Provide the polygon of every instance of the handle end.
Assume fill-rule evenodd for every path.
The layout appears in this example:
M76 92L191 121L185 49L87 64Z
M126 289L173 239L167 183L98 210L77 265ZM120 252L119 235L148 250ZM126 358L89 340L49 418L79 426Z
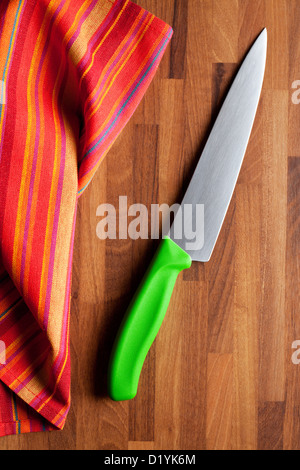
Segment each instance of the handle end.
M126 390L128 389L123 386L123 387L116 386L116 387L112 384L111 383L108 390L108 394L111 399L116 402L127 401L129 401L135 398L137 394L137 389L135 390Z

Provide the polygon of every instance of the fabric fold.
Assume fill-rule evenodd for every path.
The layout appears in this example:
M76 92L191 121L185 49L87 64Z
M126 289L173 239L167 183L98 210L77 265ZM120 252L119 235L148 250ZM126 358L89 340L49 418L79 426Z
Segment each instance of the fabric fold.
M138 105L153 77L172 34L172 29L162 21L129 0L2 0L0 7L0 240L0 340L5 346L5 356L0 354L0 436L36 431L63 429L70 405L70 363L69 338L71 273L77 201L92 179L102 160Z

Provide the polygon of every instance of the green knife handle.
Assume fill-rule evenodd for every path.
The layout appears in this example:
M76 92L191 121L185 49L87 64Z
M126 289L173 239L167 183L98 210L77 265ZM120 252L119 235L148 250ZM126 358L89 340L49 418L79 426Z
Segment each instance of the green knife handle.
M145 358L159 330L168 307L178 274L183 270L189 268L192 262L190 256L169 238L164 238L161 243L146 274L131 303L128 308L116 338L110 360L108 374L108 389L110 397L116 401L130 400L136 396L140 374Z

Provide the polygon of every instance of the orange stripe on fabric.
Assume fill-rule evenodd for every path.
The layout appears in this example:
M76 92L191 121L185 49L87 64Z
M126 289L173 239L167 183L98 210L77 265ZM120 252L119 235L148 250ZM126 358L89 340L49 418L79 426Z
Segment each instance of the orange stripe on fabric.
M43 146L45 138L45 118L43 102L43 96L46 73L49 72L49 66L51 66L49 53L48 55L47 53L43 64L40 78L38 86L38 99L40 115L40 133L38 153L34 182L34 187L33 191L28 234L26 258L29 261L25 263L24 278L24 284L23 288L24 298L26 299L28 295L28 290L30 267L30 262L32 251L32 241L34 234L35 226L34 222L39 193L40 180L43 161ZM70 6L71 0L67 0L64 7L56 19L54 25L58 22Z
M132 80L128 85L116 103L107 119L104 123L100 128L99 133L93 135L89 141L92 142L100 134L107 124L111 118L113 114L134 82L145 66L150 57L152 56L155 49L161 40L165 37L167 32L169 28L167 24L158 39L154 44L149 53L134 76ZM89 182L97 170L102 161L105 156L109 151L114 142L111 142L104 152L101 159L97 163L93 169L82 178L81 187L85 187Z
M20 422L20 430L21 434L25 433L29 433L30 431L30 423L31 423L30 419L26 418L22 418Z
M67 340L65 359L59 375L58 375L55 386L53 392L48 398L49 399L45 400L37 410L39 412L43 409L46 404L52 399L55 394L56 391L61 378L68 358L69 347L69 343ZM69 328L70 318L68 315L67 334L68 336L69 334ZM62 411L60 411L59 415L63 414L62 413ZM47 388L47 384L45 388Z
M60 156L62 139L60 126L59 115L56 105L59 91L59 85L63 68L63 64L61 62L52 94L52 107L55 129L55 147L54 164L52 176L49 202L49 206L45 238L45 245L43 258L41 279L39 300L38 313L38 318L42 323L44 316L44 309L46 294L48 277L48 273L50 253L52 233L53 222L55 214L56 198L58 184L60 163L59 155Z
M68 284L68 271L70 252L66 247L66 241L68 241L68 246L71 247L73 228L74 216L77 200L73 189L78 187L78 178L76 152L77 152L76 142L74 142L74 137L69 131L67 124L65 122L67 148L65 173L63 181L62 194L62 203L60 209L56 244L53 270L55 274L52 280L52 285L50 303L50 312L47 329L48 333L51 337L52 348L55 353L60 351L64 340L63 335L65 335L65 328L60 328L56 325L63 325L66 313L65 308L65 297L61 295L61 292L65 292ZM63 120L67 119L63 113Z
M41 56L43 48L41 44L42 42L47 40L47 35L45 32L47 21L49 27L49 22L51 18L51 8L58 3L56 0L51 0L46 10L40 31L35 46L35 50L33 55L29 72L27 90L28 114L28 121L25 152L23 162L22 175L19 196L17 216L15 227L15 234L13 248L13 253L12 272L13 278L19 285L21 265L21 257L23 242L23 237L25 226L25 219L22 214L26 211L31 173L30 169L32 165L34 147L34 141L36 125L34 86L35 82L34 77L39 66L39 62L38 58Z
M98 132L93 134L89 140L87 144L87 147L95 140L106 126L111 119L115 111L119 105L122 101L124 97L127 93L130 88L145 66L145 65L149 59L153 54L153 53L157 46L159 44L169 28L168 29L167 25L157 40L153 45L151 49L141 65L128 84L124 89L122 93L111 110L108 116L98 131Z
M49 207L46 232L46 239L45 248L47 247L51 248L52 229L53 225L54 213L56 202L57 187L59 175L60 157L61 140L56 139L56 146L57 151L55 154L55 162L51 187L50 201L54 201ZM64 312L63 307L57 309L57 312L61 312L61 318L49 316L48 333L52 340L53 354L49 358L49 371L55 360L55 355L59 353L60 349L61 337L63 333L63 316ZM42 280L40 286L39 309L39 319L41 323L44 318L44 308L47 289L49 260L50 256L50 250L45 250L44 252L43 263ZM59 116L53 104L56 102L57 89L62 70L62 68L60 68L53 93L52 106L57 137L61 137ZM69 181L64 176L63 185L63 194L65 185L71 185L70 189L77 184L77 175L76 166L74 166L75 170L75 176L74 181ZM62 116L65 130L68 131L66 117L62 111ZM72 162L72 158L68 160L68 154L66 154L66 167ZM57 259L58 246L56 245L54 264ZM51 294L50 303L50 313L53 309L52 306L52 300L53 294ZM58 229L59 231L61 217L61 210L58 225ZM66 281L61 277L60 285ZM68 132L65 133L66 141L68 138ZM72 148L70 140L68 147L66 148ZM76 201L76 196L74 199L74 205ZM74 147L73 152L77 151ZM68 206L68 210L70 210L70 206ZM54 295L58 293L58 290ZM63 363L63 369L65 363Z
M100 25L105 18L111 9L113 1L111 0L103 0L100 2L99 0L96 4L81 26L79 34L72 45L69 51L69 54L74 64L75 68L85 55L87 51L89 42L90 40L97 31Z
M68 409L70 405L70 400L71 396L69 391L68 398L68 400L66 404L54 418L53 417L52 423L55 425L57 425L57 422L63 415ZM62 427L63 427L66 420L67 416L65 416L59 426Z
M42 105L44 80L48 59L44 59L46 63L42 70L41 75L38 92L38 96L40 115L40 132L38 148L38 153L35 172L34 184L30 214L28 233L26 253L26 260L24 270L23 293L24 299L27 300L28 298L28 289L30 277L30 262L33 248L32 243L33 238L35 229L35 220L37 204L38 201L41 172L43 161L43 149L45 138L45 129L44 110L44 106Z
M0 378L4 376L6 372L6 368L11 374L10 369L10 368L18 362L28 351L21 350L14 358L14 359L9 362L9 369L5 364L0 372ZM40 341L40 339L37 335L31 342L30 345L32 348L34 347L36 343ZM20 377L14 377L15 381L13 382L18 381L20 385L21 382L19 378ZM36 357L34 364L40 359L40 355L37 359ZM8 386L11 388L11 385Z
M44 309L47 289L48 277L48 272L50 255L52 232L53 222L55 214L56 198L58 184L59 178L60 160L62 139L60 125L59 114L56 106L59 89L59 85L63 68L61 63L57 76L52 96L52 108L54 120L56 140L55 143L55 148L54 165L51 184L49 203L49 207L45 238L45 246L43 258L42 269L39 298L38 315L39 321L42 322L44 318ZM80 18L78 19L74 21L80 21ZM65 42L65 38L64 36L63 42ZM84 11L81 11L83 16Z
M113 140L103 152L101 155L101 159L98 159L97 163L96 164L93 168L94 169L90 170L85 176L81 178L81 188L85 188L91 181L94 175L104 159L110 150L114 143L114 141Z
M124 42L125 44L131 36L136 27L144 13L143 9L140 12L123 41L121 42L110 59L107 63L103 70L97 83L94 89L89 95L85 103L84 110L84 115L89 102L92 100L96 93L106 73L106 72L119 54L124 46ZM100 99L101 95L97 98L97 102ZM110 74L108 78L109 78L111 74ZM95 101L94 106L96 103Z
M8 55L9 47L11 38L11 34L16 16L17 11L18 7L18 2L9 2L5 16L4 21L2 32L0 36L0 44L1 50L3 57ZM0 61L0 70L1 76L3 76L5 65L5 61Z
M126 1L119 13L113 24L107 32L104 37L100 42L96 48L92 55L92 60L90 64L86 69L81 78L79 84L79 89L81 88L84 77L85 77L93 65L94 63L94 58L99 49L102 45L111 32L115 27L115 26L119 20L123 13L129 2L129 0L126 0Z
M81 18L84 14L88 7L89 7L93 0L86 0L80 8L76 14L73 24L71 26L64 37L63 41L63 45L65 45L69 41L76 31L77 28L79 24Z
M103 88L103 92L100 95L98 99L100 100L97 106L93 109L92 113L87 116L87 121L89 121L98 110L101 106L105 98L109 92L114 83L137 48L147 32L150 26L153 21L154 17L152 16L148 24L143 24L141 29L135 39L130 45L124 56L124 61L123 59L117 64L115 68L110 75L107 81L111 78L110 84ZM116 71L115 71L118 67L120 68Z
M60 160L59 160L61 145L61 133L59 119L59 115L56 109L56 104L58 93L58 85L62 69L62 65L61 63L57 76L55 85L52 96L52 106L55 128L56 132L55 133L56 137L55 148L54 165L51 184L51 188L49 202L50 202L49 207L45 240L45 247L43 259L41 280L38 313L38 319L42 322L43 318L44 308L48 277L48 269L50 253L49 247L51 247L52 230L56 200L55 196L57 191L59 172L59 166ZM76 14L76 17L73 24L78 24L80 20ZM70 30L74 30L72 25L66 34L66 35L70 34ZM84 12L81 8L81 13L84 14ZM63 42L66 42L64 36Z
M35 358L27 368L23 371L21 375L18 376L15 380L15 381L10 384L10 388L13 390L18 387L25 381L30 374L34 371L40 360L43 356L43 354L38 355L40 356L35 357ZM23 355L21 354L17 356L19 357L19 360Z
M42 324L44 316L44 309L48 278L48 272L50 255L53 221L55 214L56 198L58 185L60 164L60 159L59 159L61 148L62 139L58 112L56 109L56 105L59 88L58 88L61 81L61 73L63 68L62 63L57 75L52 97L52 110L54 119L55 131L55 149L54 164L51 182L51 186L47 222L45 238L44 250L41 279L39 300L38 313L39 320Z
M4 74L5 61L3 61L3 68L1 71L1 77L5 76L4 77L4 81L5 81L9 69L9 65L11 61L16 35L18 29L18 25L22 9L22 7L18 10L19 6L18 2L13 3L15 4L10 3L8 7L7 15L6 15L2 32L0 45L3 56L5 50L7 55L9 50L8 60L7 61L5 75ZM4 118L4 113L2 113L0 123L0 135L2 135L2 131ZM14 31L13 37L11 37L11 32L13 29L16 20L16 24ZM17 11L18 11L17 20L16 16Z

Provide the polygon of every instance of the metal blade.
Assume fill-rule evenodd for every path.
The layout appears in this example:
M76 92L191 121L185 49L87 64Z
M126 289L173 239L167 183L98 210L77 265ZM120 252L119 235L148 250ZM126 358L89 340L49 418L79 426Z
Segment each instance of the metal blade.
M176 215L169 236L196 261L206 262L210 259L229 206L235 187L249 140L255 117L262 87L266 62L267 42L267 32L265 28L252 47L241 67L229 92L216 121L181 205L181 209ZM195 231L195 225L197 205L204 205L204 224L201 229L204 236L194 236L194 243L191 237L191 230ZM181 233L178 237L178 228L181 224Z

